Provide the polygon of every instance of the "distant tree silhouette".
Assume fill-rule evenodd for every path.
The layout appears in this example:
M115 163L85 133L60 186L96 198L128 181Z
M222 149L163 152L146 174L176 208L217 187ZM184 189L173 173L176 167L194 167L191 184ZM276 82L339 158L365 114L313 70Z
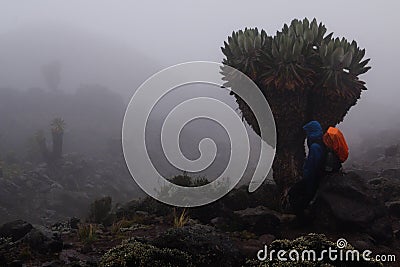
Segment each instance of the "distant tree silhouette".
M65 123L63 119L58 117L52 120L51 125L52 140L53 142L52 147L52 151L50 152L47 147L46 143L46 139L44 135L43 131L38 131L35 136L36 141L38 145L43 158L49 163L53 163L62 157L63 138Z
M42 74L49 90L56 91L58 90L59 85L61 78L61 65L59 61L53 61L49 63L42 66Z
M53 144L53 151L52 155L54 160L56 160L62 157L63 136L64 132L65 124L64 120L61 118L55 118L51 123L51 128Z

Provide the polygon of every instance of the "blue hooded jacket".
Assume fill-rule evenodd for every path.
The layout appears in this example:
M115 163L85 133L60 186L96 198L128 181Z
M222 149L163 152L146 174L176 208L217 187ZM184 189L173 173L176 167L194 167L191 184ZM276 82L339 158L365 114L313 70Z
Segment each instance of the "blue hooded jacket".
M315 121L311 121L303 126L307 136L307 143L309 150L309 152L304 164L303 169L303 177L307 180L314 185L316 181L319 177L317 177L321 168L322 161L325 153L325 148L323 145L322 139L323 133L322 128L319 122Z

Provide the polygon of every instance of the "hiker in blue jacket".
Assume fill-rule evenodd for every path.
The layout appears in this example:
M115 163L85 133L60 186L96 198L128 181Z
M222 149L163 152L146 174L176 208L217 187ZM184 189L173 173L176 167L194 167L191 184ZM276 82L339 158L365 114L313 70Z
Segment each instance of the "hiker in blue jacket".
M303 178L306 184L307 195L310 201L311 201L314 196L318 186L318 184L322 174L322 167L325 154L325 146L322 139L323 135L323 131L321 126L318 121L311 121L306 124L303 127L306 133L307 139L307 143L309 151L303 167Z
M308 150L308 154L303 166L303 177L288 190L287 194L284 198L284 205L290 204L291 209L296 215L296 221L300 227L307 225L308 221L305 212L306 209L314 197L318 188L320 178L324 175L324 168L326 156L326 148L323 142L323 131L319 122L315 121L310 121L302 127L306 133Z

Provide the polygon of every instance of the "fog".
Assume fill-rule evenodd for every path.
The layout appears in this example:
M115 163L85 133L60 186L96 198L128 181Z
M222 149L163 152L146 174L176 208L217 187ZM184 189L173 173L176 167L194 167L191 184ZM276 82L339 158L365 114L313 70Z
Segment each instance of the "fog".
M350 40L354 39L367 50L367 57L371 58L372 70L364 75L369 91L364 92L358 105L352 109L346 120L350 124L357 122L367 112L378 122L382 117L374 113L391 114L397 112L397 96L395 65L400 53L396 46L400 38L396 27L398 4L394 1L385 1L385 5L374 2L367 3L342 1L321 4L317 1L308 1L304 3L295 3L288 1L253 1L251 5L243 2L221 1L203 1L199 2L185 1L152 1L116 3L108 1L42 1L28 2L23 4L11 1L3 1L0 13L1 17L0 30L0 73L1 87L24 88L44 86L40 74L40 66L52 60L59 60L62 64L62 80L60 86L62 90L73 90L83 83L98 83L118 92L125 97L130 96L135 88L154 72L168 66L186 61L201 60L221 61L222 55L220 48L223 42L232 31L246 27L259 27L272 34L294 18L315 17L337 36L344 36ZM376 109L384 103L385 109ZM348 127L346 122L342 127Z
M3 0L0 11L0 87L3 92L33 90L49 91L43 72L44 66L58 61L60 68L60 82L58 89L64 98L72 97L70 104L80 107L76 100L82 98L82 88L103 88L102 92L114 92L117 99L110 118L104 119L105 111L98 113L99 117L86 117L87 121L99 121L91 126L93 130L88 130L81 118L77 120L82 124L78 126L73 120L88 110L79 109L74 112L61 112L70 127L66 133L66 152L97 153L101 143L120 138L118 126L121 121L125 107L137 87L154 73L166 67L187 61L206 60L221 62L223 57L220 48L232 31L249 27L263 28L271 35L295 18L315 18L325 24L329 32L334 32L334 36L357 40L359 46L367 50L366 57L371 59L372 69L361 78L366 81L368 90L363 92L358 104L352 108L340 126L346 134L351 148L358 149L365 144L366 138L385 131L395 130L400 126L398 98L400 94L397 87L395 70L400 53L396 46L400 40L396 26L398 5L395 1L385 1L385 5L377 2L337 1L321 4L320 0L297 3L291 1L254 1L250 3L241 1L167 1L120 2L102 1L38 1L21 3ZM38 123L32 123L33 119L23 115L24 111L16 112L5 108L6 99L2 99L3 106L1 120L4 124L0 126L4 150L23 150L23 143L38 129L45 127L51 118L57 115L58 104L53 105L54 109L49 107ZM83 102L88 109L97 107L90 95L85 95ZM193 124L192 132L203 135L203 127ZM226 93L222 98L235 107L234 99ZM16 126L24 118L30 121L23 129ZM226 137L215 130L218 142ZM89 135L97 132L98 143ZM76 134L80 131L87 131L86 137ZM29 95L19 95L20 99L25 99ZM97 106L101 111L102 99ZM12 129L21 129L17 134ZM205 93L213 94L209 88ZM187 90L183 95L191 96ZM94 98L96 90L91 90ZM103 129L99 126L103 120ZM115 123L107 128L108 123ZM6 92L3 97L11 95Z
M398 20L400 3L394 0L379 1L300 1L172 0L168 1L50 0L20 1L0 0L0 266L131 266L139 263L144 266L261 266L257 260L279 265L280 256L267 258L267 247L282 247L290 251L300 246L310 251L320 251L320 245L337 247L344 251L350 247L376 257L371 266L387 259L385 264L400 256L400 91L398 87L397 66L400 58ZM209 67L208 61L221 63L224 58L221 48L233 31L256 27L271 36L295 19L322 22L333 36L356 41L361 49L365 48L371 70L358 77L365 82L367 89L338 126L344 134L350 150L348 159L341 165L346 149L329 153L317 139L313 144L315 153L303 160L302 144L293 139L305 137L299 125L284 117L277 125L289 132L278 135L281 141L274 166L276 183L273 179L272 165L277 146L272 132L274 121L261 93L252 81L233 75L235 84L232 88L253 109L263 135L267 133L265 144L246 122L246 107L229 92L229 85L209 82L185 83L196 74L211 73L213 82L227 73L186 71L172 72L147 87L140 87L154 75L169 67L186 62L200 61ZM312 116L316 108L300 111L306 102L322 107L309 92L301 96L288 91L271 95L279 103L289 98L288 104L298 103L297 107L273 106L274 113L282 117L295 115L299 119ZM302 85L296 82L285 83L286 88ZM320 261L335 265L333 258ZM260 247L265 249L264 260L260 255ZM184 82L174 86L175 77ZM301 114L288 113L295 110Z

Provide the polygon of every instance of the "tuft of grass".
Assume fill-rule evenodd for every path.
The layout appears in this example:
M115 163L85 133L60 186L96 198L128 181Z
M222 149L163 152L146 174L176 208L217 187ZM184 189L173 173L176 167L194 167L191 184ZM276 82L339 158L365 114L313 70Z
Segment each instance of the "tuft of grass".
M174 211L174 218L173 223L174 221L174 227L176 228L180 228L186 225L188 222L190 218L187 212L186 208L184 208L180 214L179 216L177 213L175 208Z
M131 220L128 220L124 218L118 221L113 223L111 227L111 231L114 235L115 234L119 233L121 228L128 228L132 226L135 222Z
M84 243L89 244L96 240L97 238L96 233L95 233L97 229L96 225L92 224L80 224L78 227L78 236L80 241Z

